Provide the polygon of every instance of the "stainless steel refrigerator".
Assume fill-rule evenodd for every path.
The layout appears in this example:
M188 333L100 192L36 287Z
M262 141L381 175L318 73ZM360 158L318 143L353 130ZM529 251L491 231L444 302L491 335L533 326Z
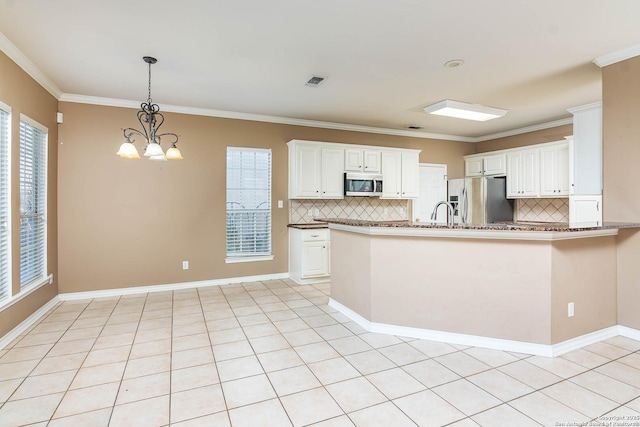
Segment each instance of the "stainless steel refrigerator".
M448 200L454 207L454 223L471 224L482 224L514 220L514 201L506 198L506 177L476 177L448 180Z

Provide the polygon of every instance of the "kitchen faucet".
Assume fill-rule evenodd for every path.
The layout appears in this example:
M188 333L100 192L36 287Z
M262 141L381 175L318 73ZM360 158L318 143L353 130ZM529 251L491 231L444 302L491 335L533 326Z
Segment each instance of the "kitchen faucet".
M448 207L449 213L447 224L450 226L453 226L454 214L454 209L452 204L446 201L441 201L436 204L436 205L431 215L431 219L435 224L437 216L437 211L440 205L444 204Z

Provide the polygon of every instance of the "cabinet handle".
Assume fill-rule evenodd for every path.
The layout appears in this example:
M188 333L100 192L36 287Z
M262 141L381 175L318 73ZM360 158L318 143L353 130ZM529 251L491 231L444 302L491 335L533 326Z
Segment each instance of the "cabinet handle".
M319 237L319 235L311 235L311 237Z
M327 247L325 246L322 247L323 249Z

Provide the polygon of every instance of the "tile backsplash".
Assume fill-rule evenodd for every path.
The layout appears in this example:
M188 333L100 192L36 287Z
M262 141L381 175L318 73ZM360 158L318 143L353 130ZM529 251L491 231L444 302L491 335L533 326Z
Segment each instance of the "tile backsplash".
M557 198L551 199L543 198L541 199L516 199L516 213L515 211L516 220L525 221L563 222L569 222L569 198Z
M407 220L409 217L409 200L393 200L364 197L345 197L344 199L334 200L289 200L289 222L293 224L312 223L314 217L319 218L336 218L384 221Z

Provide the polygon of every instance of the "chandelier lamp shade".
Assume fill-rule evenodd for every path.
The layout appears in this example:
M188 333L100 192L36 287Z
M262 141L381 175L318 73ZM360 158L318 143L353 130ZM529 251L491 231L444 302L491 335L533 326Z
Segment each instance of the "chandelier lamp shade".
M141 126L141 130L130 128L123 129L124 141L116 154L123 158L136 160L141 158L134 144L136 135L144 138L146 143L143 155L151 160L161 161L174 160L182 160L183 158L179 150L176 146L179 139L175 133L160 133L160 128L164 122L164 117L160 112L160 107L152 102L151 93L151 65L156 63L158 59L148 56L144 56L143 59L148 65L148 98L146 102L142 103L140 109L137 113L137 118ZM161 146L161 141L169 146L165 153Z

